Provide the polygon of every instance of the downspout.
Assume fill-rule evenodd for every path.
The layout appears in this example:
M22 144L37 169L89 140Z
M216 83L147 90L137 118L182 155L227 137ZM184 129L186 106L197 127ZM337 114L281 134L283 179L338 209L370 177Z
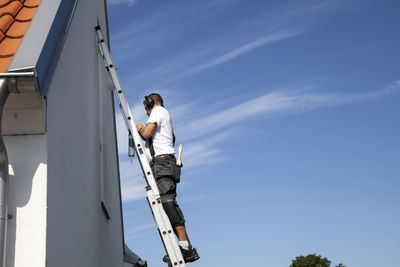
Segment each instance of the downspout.
M1 121L3 112L3 108L7 99L9 94L8 79L0 79L0 179L0 240L0 256L1 266L5 266L6 254L7 217L8 212L7 201L7 193L8 169L8 158L6 149L2 135L1 128Z

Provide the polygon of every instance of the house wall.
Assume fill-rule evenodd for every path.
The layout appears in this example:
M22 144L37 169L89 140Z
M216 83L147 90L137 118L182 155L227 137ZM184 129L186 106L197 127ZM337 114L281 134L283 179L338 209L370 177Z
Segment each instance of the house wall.
M27 135L25 136L8 136L4 137L5 144L7 149L9 161L8 204L8 213L13 217L8 220L7 226L6 267L22 266L45 266L46 242L46 219L47 211L46 207L47 195L47 137L44 135Z
M8 202L9 214L13 217L8 220L7 233L6 267L44 266L57 267L123 266L123 234L115 126L112 94L108 87L108 75L104 69L103 61L97 50L95 28L99 21L105 35L106 26L104 0L80 0L46 100L42 102L37 93L10 96L5 110L6 118L3 122L3 131L11 135L4 137L9 159L10 167ZM101 206L102 201L111 219L107 219ZM45 131L44 135L34 135Z
M45 108L46 102L40 95L38 92L30 91L24 91L20 93L10 93L3 109L3 114L1 122L2 126L2 135L45 134Z
M94 0L86 0L79 3L47 96L47 140L48 154L47 205L47 243L46 266L68 267L113 266L123 266L123 244L120 195L117 154L112 93L107 87L107 74L104 68L103 61L97 50L95 28L99 19L102 30L106 29L105 20L104 1ZM103 200L110 216L108 221L100 205Z

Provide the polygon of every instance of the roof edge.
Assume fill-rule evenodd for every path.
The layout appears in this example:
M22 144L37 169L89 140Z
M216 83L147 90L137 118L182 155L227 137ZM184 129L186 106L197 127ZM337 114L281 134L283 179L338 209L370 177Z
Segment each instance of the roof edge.
M68 34L73 17L79 0L62 0L48 35L46 41L40 54L36 67L38 74L40 91L42 95L47 95L50 85L52 79L56 69L66 38Z
M37 74L37 90L43 95L47 94L51 81L67 35L70 27L75 10L79 0L42 0L27 32L9 67L9 73L29 66L34 66Z

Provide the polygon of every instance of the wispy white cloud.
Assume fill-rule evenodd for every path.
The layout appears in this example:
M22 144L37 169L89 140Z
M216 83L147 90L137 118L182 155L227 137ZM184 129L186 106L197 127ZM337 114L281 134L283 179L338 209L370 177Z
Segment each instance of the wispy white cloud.
M133 18L130 22L121 26L118 32L112 33L111 37L112 43L112 47L119 51L124 51L124 53L117 54L115 58L118 62L124 62L130 60L135 57L140 57L144 55L149 56L155 51L159 51L172 44L179 46L176 42L185 34L189 34L196 26L201 24L214 17L221 12L228 6L232 5L236 0L223 0L207 2L187 1L177 2L171 5L163 6L160 8L154 8L149 16ZM117 3L122 2L130 2L127 0L115 0ZM170 59L158 58L157 63L161 60L171 61ZM175 51L169 51L170 55Z
M129 76L130 80L138 82L142 85L157 84L164 86L193 75L201 71L234 59L259 47L305 33L302 26L297 24L291 25L284 25L280 23L266 23L266 16L258 17L254 21L250 19L254 25L250 27L247 22L241 22L228 29L222 34L215 36L211 33L195 42L190 42L183 46L184 42L175 43L186 35L197 36L193 30L203 23L207 23L217 14L224 11L226 3L233 4L222 0L222 4L204 5L192 4L189 13L186 5L175 5L160 12L156 9L154 14L148 17L134 19L131 23L122 27L120 31L111 35L113 49L124 52L116 55L116 63L125 63L132 62L133 58L151 57L155 54L159 55L168 46L168 52L150 61L143 61L139 68L132 69L132 75ZM272 17L280 17L272 13Z
M319 2L309 5L301 6L293 8L282 14L284 16L280 16L280 19L283 20L294 19L300 17L310 17L310 15L317 16L315 15L320 15L324 14L335 7L339 1L337 0L327 0L329 1L324 1L317 3ZM299 3L293 3L297 5Z
M234 127L213 135L213 136L209 138L203 138L200 140L190 140L185 143L183 150L182 157L182 161L185 166L185 170L201 166L216 164L225 160L219 156L223 153L223 152L218 144L230 139L237 134L239 130ZM183 129L178 129L179 132Z
M232 40L223 38L217 43L200 43L182 50L177 53L173 53L167 57L158 59L154 62L154 66L144 66L131 74L129 78L130 83L139 82L144 87L152 86L163 87L167 87L174 82L183 80L205 70L232 60L253 50L270 44L297 36L305 33L305 30L291 29L281 29L251 40L240 41L236 40L236 45L232 45Z
M241 132L242 129L237 125L244 120L265 118L276 116L281 116L285 114L297 114L307 112L321 108L350 104L358 102L371 100L391 94L400 91L400 80L389 84L382 89L368 92L353 94L323 93L312 93L312 87L308 86L289 89L279 89L229 107L216 113L209 114L189 120L185 119L184 123L176 129L184 144L183 159L186 171L196 167L219 163L224 159L221 156L223 153L219 144L225 142ZM131 201L145 197L145 193L144 189L145 183L141 169L135 158L133 165L127 160L120 163L122 185L122 196L124 202ZM122 117L118 115L117 120L119 126L123 125ZM198 106L184 107L193 111L198 109ZM178 122L179 121L183 113L175 118ZM139 115L141 111L136 111Z
M310 86L300 87L289 89L278 89L226 108L218 112L201 116L189 121L185 115L188 110L194 111L198 109L195 105L185 104L181 109L170 109L176 116L175 121L184 120L176 130L184 144L183 158L186 171L199 166L203 166L221 162L223 152L218 144L230 139L240 133L241 129L237 126L239 122L254 118L265 118L287 114L296 114L311 111L320 108L338 106L362 101L366 101L387 95L400 90L400 81L396 81L379 90L355 94L321 93L313 93ZM124 203L145 197L145 183L141 169L135 158L132 166L129 160L123 160L120 164L122 185L122 195ZM118 136L119 144L120 157L126 156L127 142L126 129L120 113L117 117ZM131 110L137 115L136 120L144 122L146 119L140 103ZM170 106L175 106L173 102Z
M198 67L196 70L197 71L203 70L226 62L232 60L241 55L262 46L278 41L296 36L304 33L304 31L294 30L284 30L282 31L278 31L258 39L242 45L239 47L217 58L212 60L209 62Z
M195 101L184 101L184 104L172 101L167 101L175 123L175 128L180 141L184 143L184 158L185 171L194 169L198 167L221 162L223 153L220 143L230 140L242 130L237 124L242 121L254 118L265 118L287 114L293 114L315 110L319 108L342 105L375 98L391 93L400 87L398 81L381 90L357 94L316 93L311 90L302 90L295 86L290 90L277 89L242 102L234 104L227 99L226 108L212 113L205 113L204 109ZM295 37L306 33L306 25L297 23L299 18L308 18L324 12L331 7L332 0L328 3L288 8L274 15L274 19L267 19L258 17L234 26L229 31L219 36L211 36L177 51L173 51L166 56L150 61L148 65L142 65L128 77L133 80L140 82L143 87L150 87L159 92L158 88L167 88L172 81L182 80L202 71L233 60L254 50L273 43ZM112 35L116 51L122 51L120 60L129 60L140 51L145 51L150 54L155 49L169 41L176 39L184 30L188 30L211 16L207 12L212 8L208 7L202 11L205 16L197 16L192 20L187 20L187 15L179 15L180 8L170 7L152 16L135 20L116 34ZM145 197L145 182L136 158L132 166L127 158L128 139L126 128L120 113L117 114L118 151L122 160L120 165L122 182L122 194L124 203ZM136 122L144 123L147 119L140 99L132 104L132 112ZM136 4L137 0L108 0L111 5L123 4L132 5ZM161 95L167 95L174 90L164 90ZM197 118L193 118L193 114L200 114ZM132 82L124 80L128 85ZM278 18L284 18L280 22ZM226 2L222 0L221 5Z
M203 195L199 195L197 196L191 196L182 198L181 200L183 203L187 203L189 202L201 200L205 198L205 196Z
M136 200L141 199L145 199L146 196L145 191L145 184L143 183L137 182L136 180L128 179L127 179L122 182L122 190L121 188L122 194L122 200L123 202L127 202Z
M135 243L135 238L136 240L137 238L140 243L139 239L140 239L144 237L152 235L156 235L157 231L155 230L157 229L154 225L152 230L149 227L148 231L146 231L135 233L125 234L125 239L127 240L131 240L131 242Z
M204 70L230 61L253 50L278 41L292 38L307 32L316 25L315 20L333 9L339 1L335 0L324 1L323 3L312 1L282 5L281 8L266 11L268 15L264 13L238 21L223 29L215 36L215 31L211 31L200 38L187 38L187 36L196 36L199 25L209 23L217 15L222 13L241 1L222 0L216 1L177 3L156 8L147 16L140 16L132 19L132 21L119 27L120 31L111 35L113 51L124 51L116 54L115 61L118 65L128 65L123 69L129 69L130 73L125 80L128 84L134 84L139 87L158 86L167 86L193 76ZM111 4L129 2L133 0L111 0ZM196 39L193 41L178 41L176 40Z
M155 224L154 222L150 222L136 227L134 228L128 229L130 230L125 231L125 234L130 234L139 232L143 232L145 230L151 229L155 228Z
M122 198L123 202L126 202L145 198L145 188L146 184L140 166L135 158L132 163L128 160L124 160L120 161L121 189Z
M308 93L307 91L297 89L289 90L278 90L270 92L252 99L227 108L218 112L204 116L186 124L184 128L180 129L183 136L187 136L192 139L210 135L222 129L225 129L246 119L257 118L261 116L274 116L285 113L299 113L313 110L318 108L335 106L368 100L389 94L400 89L400 81L396 81L387 86L383 89L374 91L356 94L319 93Z
M106 2L110 5L126 4L127 5L132 6L138 3L138 0L109 0Z

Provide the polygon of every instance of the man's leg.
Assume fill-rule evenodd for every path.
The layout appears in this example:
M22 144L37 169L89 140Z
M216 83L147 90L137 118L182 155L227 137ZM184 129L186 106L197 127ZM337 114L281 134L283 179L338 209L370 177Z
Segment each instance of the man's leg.
M157 181L157 185L159 189L164 210L169 218L171 224L174 229L179 241L179 245L185 262L192 262L197 260L200 258L195 248L192 248L186 232L185 225L185 220L182 212L179 206L176 201L176 183L171 180L173 179L162 178ZM163 259L164 262L171 262L167 254Z
M184 223L183 225L179 225L175 227L176 234L178 238L179 241L185 241L189 240L187 234Z
M173 201L163 203L163 206L169 218L177 236L179 241L179 244L183 258L184 258L185 262L194 262L200 258L198 254L196 249L191 246L185 227L185 221L182 212L175 200ZM167 254L163 259L164 262L171 262Z
M168 212L166 212L170 219L172 225L178 238L181 251L183 257L186 262L194 262L200 258L198 254L196 249L191 246L185 227L183 215L177 203L174 200L173 205L166 205ZM168 255L167 255L162 259L166 262L170 262ZM171 211L169 208L172 208L172 213Z

